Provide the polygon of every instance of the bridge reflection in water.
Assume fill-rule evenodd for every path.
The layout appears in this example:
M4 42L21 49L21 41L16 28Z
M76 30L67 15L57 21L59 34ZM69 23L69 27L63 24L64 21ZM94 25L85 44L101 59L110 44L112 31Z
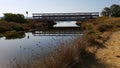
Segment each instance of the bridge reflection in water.
M82 32L83 31L35 31L31 33L35 36L70 36L83 35Z

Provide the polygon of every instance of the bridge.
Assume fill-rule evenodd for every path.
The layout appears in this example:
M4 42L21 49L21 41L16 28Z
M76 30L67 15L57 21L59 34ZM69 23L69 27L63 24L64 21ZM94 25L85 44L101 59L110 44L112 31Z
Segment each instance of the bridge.
M94 19L99 17L99 12L84 12L82 13L33 13L33 19L41 21L84 21L90 19Z

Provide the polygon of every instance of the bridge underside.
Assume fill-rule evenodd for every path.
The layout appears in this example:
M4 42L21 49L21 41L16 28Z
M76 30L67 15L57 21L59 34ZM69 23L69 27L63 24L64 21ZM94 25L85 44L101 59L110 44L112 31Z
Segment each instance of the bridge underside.
M97 12L94 12L90 13L33 13L33 19L41 21L84 21L90 19L98 18L99 17L99 13Z

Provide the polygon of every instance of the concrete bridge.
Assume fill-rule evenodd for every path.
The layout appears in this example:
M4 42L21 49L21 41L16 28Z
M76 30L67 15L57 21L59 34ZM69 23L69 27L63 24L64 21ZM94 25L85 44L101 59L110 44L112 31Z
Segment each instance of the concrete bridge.
M82 13L33 13L33 19L40 21L83 21L91 19L98 18L99 16L99 12L84 12Z

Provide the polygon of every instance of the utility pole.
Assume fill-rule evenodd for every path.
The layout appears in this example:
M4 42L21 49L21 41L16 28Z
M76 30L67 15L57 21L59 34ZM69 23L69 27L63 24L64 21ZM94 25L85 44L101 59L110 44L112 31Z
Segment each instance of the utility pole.
M27 14L26 18L28 18L28 11L26 11L26 16Z

